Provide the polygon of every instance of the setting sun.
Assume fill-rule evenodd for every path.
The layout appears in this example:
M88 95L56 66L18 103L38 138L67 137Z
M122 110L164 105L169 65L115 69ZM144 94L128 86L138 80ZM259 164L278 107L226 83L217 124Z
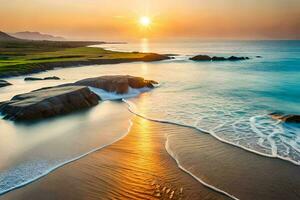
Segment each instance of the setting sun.
M145 16L144 16L140 18L139 21L139 22L142 26L147 27L151 24L151 19L149 17Z

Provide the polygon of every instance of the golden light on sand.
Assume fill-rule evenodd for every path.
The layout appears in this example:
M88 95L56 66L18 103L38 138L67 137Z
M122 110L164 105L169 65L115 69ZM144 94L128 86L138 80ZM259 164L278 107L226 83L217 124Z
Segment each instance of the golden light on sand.
M139 21L140 25L145 26L143 27L147 27L151 25L151 19L149 18L150 17L144 16L140 18Z

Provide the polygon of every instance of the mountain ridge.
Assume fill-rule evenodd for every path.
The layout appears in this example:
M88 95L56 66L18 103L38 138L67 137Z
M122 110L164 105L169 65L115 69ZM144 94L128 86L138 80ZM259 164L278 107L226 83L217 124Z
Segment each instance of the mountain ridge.
M0 41L18 41L22 39L19 39L8 34L4 32L0 31Z
M23 31L21 32L11 33L10 35L17 38L22 39L31 40L35 40L42 41L40 40L57 41L66 41L66 39L62 37L58 36L54 36L49 34L46 34L35 31L36 32L27 31Z

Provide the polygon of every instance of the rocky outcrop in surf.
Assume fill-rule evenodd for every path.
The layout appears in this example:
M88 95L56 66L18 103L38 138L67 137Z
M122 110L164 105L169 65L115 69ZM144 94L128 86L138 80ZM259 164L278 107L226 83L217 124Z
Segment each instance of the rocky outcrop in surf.
M248 57L242 57L232 56L227 58L225 57L221 57L215 56L211 57L207 55L199 55L195 56L191 58L190 59L190 60L197 61L236 61L247 60L250 58Z
M12 85L12 84L4 80L0 80L0 88L3 87L7 86Z
M102 89L108 92L115 92L118 94L124 94L128 92L129 88L129 87L134 88L145 88L143 87L153 88L156 83L157 85L157 82L152 80L145 80L144 78L140 77L136 77L128 75L122 76L124 75L118 75L114 76L104 76L93 78L85 79L74 83L75 85L88 86Z
M39 78L33 77L28 77L24 78L24 81L34 81L49 80L60 80L60 78L56 76L52 76L52 77Z
M280 113L272 113L270 114L269 114L272 118L278 120L288 123L300 123L300 115L295 115L291 114L287 115Z
M80 86L65 86L61 87L59 86L57 87L43 88L38 90L23 94L15 96L9 101L5 102L1 104L0 109L1 113L6 117L3 118L15 121L34 120L46 118L50 117L70 113L79 110L92 107L98 104L99 98L96 94L92 93L88 87Z
M108 92L114 92L120 94L128 93L130 88L153 88L157 82L152 80L145 80L144 78L125 75L117 75L115 76L104 76L86 79L74 83L59 85L59 86L44 88L27 93L14 96L11 100L0 103L0 112L4 115L4 119L7 119L15 121L20 121L37 120L56 116L65 114L84 109L90 108L98 104L101 97L97 96L89 87L93 87L102 89Z

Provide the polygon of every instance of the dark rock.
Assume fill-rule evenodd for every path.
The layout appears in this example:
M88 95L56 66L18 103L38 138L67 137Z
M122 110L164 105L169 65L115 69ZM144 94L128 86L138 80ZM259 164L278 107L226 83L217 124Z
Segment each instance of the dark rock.
M4 116L4 118L16 121L21 121L36 120L65 114L97 105L101 98L91 91L88 86L100 88L110 92L114 92L123 94L128 92L129 88L145 88L143 87L153 88L157 82L152 80L145 80L144 78L125 75L120 75L116 76L105 76L94 78L85 79L74 83L65 84L53 87L42 88L31 92L14 96L11 100L4 102L0 102L0 111Z
M232 56L227 59L230 61L236 61L250 59L247 57L240 57Z
M300 115L295 115L291 114L289 115L285 115L281 113L270 113L272 114L268 114L274 119L281 120L281 121L289 123L300 123Z
M211 57L207 55L198 55L196 56L195 56L191 58L190 59L190 60L197 61L233 61L246 60L250 58L248 57L242 57L232 56L228 58L215 56L213 57Z
M79 81L74 83L74 85L87 86L98 88L105 90L109 92L115 92L119 94L123 94L128 92L129 88L129 87L134 88L145 88L143 87L153 88L155 84L159 84L155 81L151 80L145 80L144 78L131 76L127 75L117 75L115 76L103 76L94 78L90 78Z
M228 60L224 57L220 57L214 56L213 58L212 56L212 61L225 61Z
M60 80L60 78L56 76L51 76L53 77L46 77L42 80Z
M262 56L256 56L256 58L262 58Z
M27 77L23 79L25 80L23 81L39 81L44 79L42 78L28 77Z
M92 93L88 87L80 86L58 86L56 87L46 88L15 96L9 101L2 103L0 107L0 111L5 117L3 118L17 121L34 120L46 118L69 113L79 110L92 107L98 104L99 98L96 94Z
M23 80L26 81L33 81L48 80L60 80L60 78L56 76L52 76L52 77L39 78L31 77L27 77Z
M199 55L195 56L191 58L190 59L190 60L197 61L211 61L212 59L210 56L206 55Z
M7 86L12 85L12 84L4 80L0 80L0 88L3 87Z

